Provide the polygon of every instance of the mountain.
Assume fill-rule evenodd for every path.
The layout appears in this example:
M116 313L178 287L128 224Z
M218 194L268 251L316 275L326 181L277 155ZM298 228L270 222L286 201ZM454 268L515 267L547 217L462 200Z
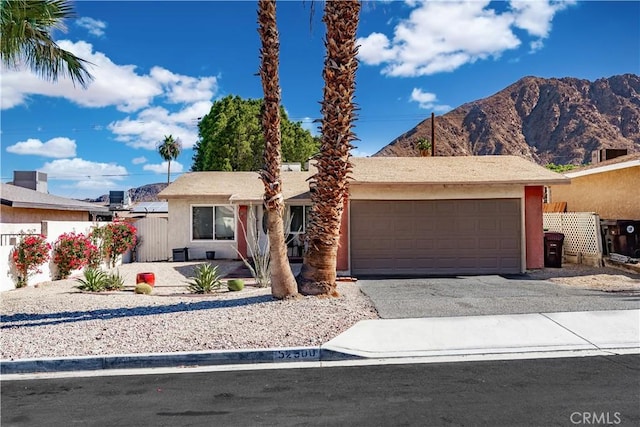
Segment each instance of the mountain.
M154 183L135 188L128 189L128 194L130 203L141 202L148 202L159 201L157 194L168 186L166 183ZM88 199L85 201L91 202L102 203L109 204L109 195L105 194L95 199Z
M565 164L582 164L591 162L591 153L601 148L627 148L629 153L640 152L640 76L632 74L625 74L597 80L593 82L574 78L551 78L525 77L492 96L465 104L435 119L435 154L441 156L506 154L523 156L543 165L548 163ZM431 139L431 118L428 118L381 149L373 156L418 156L417 141L422 138Z

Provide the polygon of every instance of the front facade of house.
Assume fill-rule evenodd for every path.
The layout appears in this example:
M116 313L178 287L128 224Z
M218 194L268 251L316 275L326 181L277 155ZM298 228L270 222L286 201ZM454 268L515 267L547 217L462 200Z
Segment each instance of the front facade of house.
M640 186L640 153L635 153L565 173L571 180L571 184L567 186L552 185L550 189L551 201L556 202L566 202L568 212L596 212L601 219L624 220L640 220L640 204L638 193Z
M524 159L511 156L477 156L471 157L353 158L354 168L350 191L343 214L337 270L341 273L357 276L381 275L506 274L544 267L542 212L543 189L545 185L568 183L568 179ZM262 226L262 184L255 172L194 172L183 175L159 194L169 202L169 248L188 248L191 259L204 259L207 252L215 251L215 258L238 258L238 254L249 257L256 241L264 247L264 230ZM308 182L311 172L282 173L289 231L289 256L295 258L302 256L303 236L310 204Z

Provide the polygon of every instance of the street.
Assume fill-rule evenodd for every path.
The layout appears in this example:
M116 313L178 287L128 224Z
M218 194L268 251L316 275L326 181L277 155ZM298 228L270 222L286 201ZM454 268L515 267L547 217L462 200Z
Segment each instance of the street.
M241 426L264 425L283 426L304 425L351 426L446 426L479 425L496 426L609 425L640 426L640 355L620 356L424 364L335 367L220 372L184 373L171 374L1 381L1 426Z

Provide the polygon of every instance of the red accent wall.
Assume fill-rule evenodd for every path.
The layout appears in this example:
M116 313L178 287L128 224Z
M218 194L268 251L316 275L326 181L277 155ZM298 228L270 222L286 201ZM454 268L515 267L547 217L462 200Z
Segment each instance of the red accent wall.
M240 205L239 208L239 219L238 230L236 231L238 250L243 257L247 258L247 244L246 237L243 230L250 230L247 223L248 217L248 207L245 205Z
M543 186L525 186L525 217L526 251L526 269L533 269L544 268L544 246L543 213Z
M345 197L343 202L344 204L341 222L339 244L337 255L336 271L345 271L349 269L349 232L348 228L349 214L349 204L348 197Z

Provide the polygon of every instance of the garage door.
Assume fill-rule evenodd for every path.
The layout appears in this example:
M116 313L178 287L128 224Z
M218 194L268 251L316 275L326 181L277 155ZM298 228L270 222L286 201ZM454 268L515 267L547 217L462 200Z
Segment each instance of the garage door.
M519 273L521 265L521 219L519 199L483 199L476 200L382 201L351 201L351 269L353 275L433 275L494 274Z

